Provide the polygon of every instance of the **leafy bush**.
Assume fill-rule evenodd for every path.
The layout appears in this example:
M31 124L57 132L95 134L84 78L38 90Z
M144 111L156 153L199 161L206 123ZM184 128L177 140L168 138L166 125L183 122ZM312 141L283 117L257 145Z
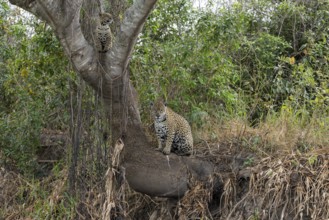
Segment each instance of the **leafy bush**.
M166 1L156 8L146 25L145 29L136 47L131 65L131 69L133 74L133 80L140 94L140 99L144 116L148 114L147 109L148 103L157 96L164 96L175 110L183 112L190 112L186 116L198 115L198 112L205 112L217 117L221 113L220 109L225 110L229 113L241 112L237 106L243 106L240 102L236 88L236 83L240 81L240 76L230 57L225 56L221 51L219 43L216 45L206 39L203 32L198 32L198 19L201 19L199 14L193 10L187 1L181 0L175 1ZM167 11L173 8L180 11L172 16L168 16Z
M275 2L267 0L258 1L257 5L252 1L236 2L225 8L219 8L216 12L212 8L196 11L187 1L181 0L165 1L154 10L136 47L131 66L134 82L140 94L142 107L145 114L149 103L156 95L165 96L176 110L184 113L192 118L204 112L213 116L221 116L225 115L229 117L246 116L250 122L256 124L269 114L280 111L288 106L296 111L304 112L306 117L311 117L315 109L323 113L328 111L328 64L327 60L328 47L327 43L328 33L328 4L314 1L279 1Z
M65 128L64 121L68 119L68 114L65 110L69 94L68 81L74 80L74 74L70 71L68 63L58 42L50 29L42 23L25 15L16 21L9 18L11 11L6 7L2 7L2 12L4 16L1 19L1 45L0 64L2 72L0 76L0 118L0 147L3 154L7 160L11 160L19 169L27 173L30 173L37 168L36 157L36 153L39 143L41 129L46 127L54 129L59 128ZM21 13L19 10L14 13Z

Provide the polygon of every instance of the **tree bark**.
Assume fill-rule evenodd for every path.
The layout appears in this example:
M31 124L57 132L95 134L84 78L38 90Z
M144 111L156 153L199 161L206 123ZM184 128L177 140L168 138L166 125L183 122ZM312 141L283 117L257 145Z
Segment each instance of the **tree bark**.
M83 30L79 21L88 22L80 17L83 0L10 0L10 2L32 13L50 25L53 29L76 72L102 96L111 123L112 139L115 140L122 137L125 145L123 153L124 157L123 165L126 170L126 177L130 186L137 191L153 196L180 197L187 191L191 174L198 180L205 180L212 175L213 168L211 163L188 157L180 157L173 154L166 156L159 152L155 151L155 147L149 143L143 131L137 104L137 94L129 80L128 66L131 54L138 35L141 31L147 17L154 7L156 0L137 0L127 9L123 20L116 31L116 35L111 50L104 54L99 54L92 44L92 39L87 32L90 28L87 24ZM90 14L97 14L92 9Z

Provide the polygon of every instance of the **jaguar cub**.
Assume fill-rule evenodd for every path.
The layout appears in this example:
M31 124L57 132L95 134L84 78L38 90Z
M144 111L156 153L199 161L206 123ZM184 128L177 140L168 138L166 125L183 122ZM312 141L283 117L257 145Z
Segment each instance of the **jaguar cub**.
M152 114L154 118L154 126L158 141L158 146L157 150L161 151L167 155L172 152L178 155L183 156L191 155L193 150L193 139L190 126L186 120L181 116L168 107L162 101L158 100L153 104L151 104L152 108Z
M107 13L100 13L99 16L98 24L96 28L96 39L97 37L96 43L96 47L100 53L104 53L108 51L112 46L112 42L113 38L112 33L110 27L110 25L113 21L111 14Z

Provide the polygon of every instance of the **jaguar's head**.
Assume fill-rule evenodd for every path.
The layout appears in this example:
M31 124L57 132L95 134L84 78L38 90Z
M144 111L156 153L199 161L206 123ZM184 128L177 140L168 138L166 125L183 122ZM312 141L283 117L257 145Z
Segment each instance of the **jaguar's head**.
M113 21L112 15L108 13L100 13L99 16L101 25L103 26L110 25Z
M152 114L155 120L159 122L165 121L166 119L166 112L167 110L166 103L165 103L161 100L157 100L156 102L152 103L151 104Z

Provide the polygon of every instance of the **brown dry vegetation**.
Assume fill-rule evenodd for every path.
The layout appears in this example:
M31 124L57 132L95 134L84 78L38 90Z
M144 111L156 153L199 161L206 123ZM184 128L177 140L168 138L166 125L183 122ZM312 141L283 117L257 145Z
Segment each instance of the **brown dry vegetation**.
M329 152L327 131L318 127L322 125L315 120L302 128L300 123L281 116L280 120L269 120L261 124L256 128L249 127L242 121L235 120L219 125L213 124L202 127L194 134L196 141L195 157L206 158L216 165L215 174L205 185L196 181L191 181L190 189L181 200L158 198L153 198L133 191L128 185L123 176L118 176L120 149L125 146L121 143L117 144L111 159L112 165L101 182L86 181L85 193L75 200L67 196L67 170L64 166L56 172L53 170L48 177L32 182L25 179L19 174L2 167L0 171L0 187L1 219L34 219L38 216L46 216L53 219L60 219L64 217L72 219L115 219L121 217L129 219L279 219L329 219Z

